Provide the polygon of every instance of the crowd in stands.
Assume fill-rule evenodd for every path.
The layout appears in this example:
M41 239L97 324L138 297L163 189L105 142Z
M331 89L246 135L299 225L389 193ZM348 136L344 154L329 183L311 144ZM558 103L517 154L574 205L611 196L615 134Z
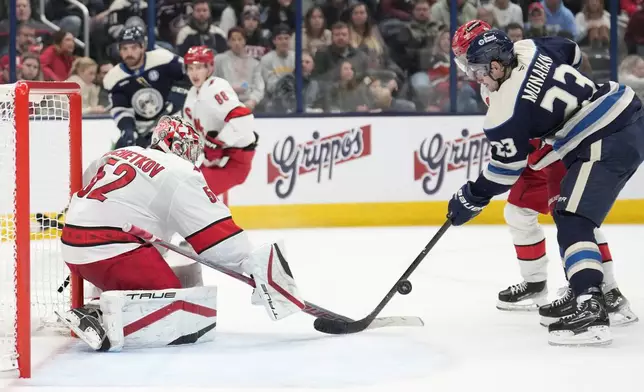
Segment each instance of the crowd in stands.
M183 56L192 45L205 45L215 50L215 75L229 81L244 103L258 113L284 114L294 112L296 107L295 50L301 50L303 101L306 112L444 112L450 110L450 0L302 0L303 20L301 47L295 47L295 0L156 0L156 44ZM116 38L126 26L145 26L148 3L144 0L81 0L89 9L90 21L83 20L81 11L65 0L46 0L44 11L37 0L17 0L17 64L19 78L27 80L73 80L82 86L84 113L105 113L109 105L107 93L102 87L102 78L111 67L119 62ZM619 78L644 97L644 0L620 0L617 26L611 26L608 0L456 0L458 25L477 18L507 32L512 40L548 36L562 36L577 41L584 54L583 71L597 82L605 82L609 77L611 27L618 30ZM456 77L457 111L462 113L485 112L477 87L459 72ZM8 82L8 39L9 33L8 10L6 4L0 12L0 83ZM82 38L83 23L90 23L89 57L83 57L77 41Z

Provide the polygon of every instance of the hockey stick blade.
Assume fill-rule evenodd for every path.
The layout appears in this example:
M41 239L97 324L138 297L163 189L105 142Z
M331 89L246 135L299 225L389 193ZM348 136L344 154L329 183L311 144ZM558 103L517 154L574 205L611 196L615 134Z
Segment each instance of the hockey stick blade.
M356 321L333 320L322 318L317 318L314 323L314 327L317 331L329 334L350 334L360 332L369 329L376 319L378 315L394 296L397 292L400 283L407 280L412 273L416 269L439 240L451 225L449 218L441 227L408 268L397 281L381 301L371 313L364 318Z
M171 243L165 241L157 237L145 230L136 226L129 224L125 224L122 229L124 231L134 235L149 243L156 244L173 251L208 267L216 270L232 277L252 287L256 287L253 279L244 275L220 266L213 263L207 259ZM345 316L336 313L308 301L304 301L305 305L303 312L320 319L333 320L337 322L353 322L354 320ZM415 326L422 325L422 320L418 319L413 321L409 321L410 318L394 317L385 317L376 319L379 325L377 328L381 327L400 326L404 325Z

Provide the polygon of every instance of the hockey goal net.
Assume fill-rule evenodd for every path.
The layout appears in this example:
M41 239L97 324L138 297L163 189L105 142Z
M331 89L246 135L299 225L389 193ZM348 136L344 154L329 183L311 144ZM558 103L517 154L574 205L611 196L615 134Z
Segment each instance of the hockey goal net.
M32 333L57 323L53 310L63 310L82 305L82 284L76 276L71 276L61 257L60 236L64 222L64 212L71 194L80 189L82 181L82 166L81 145L82 107L78 84L64 82L19 82L15 84L0 85L0 371L17 370L21 377L31 377L31 341Z

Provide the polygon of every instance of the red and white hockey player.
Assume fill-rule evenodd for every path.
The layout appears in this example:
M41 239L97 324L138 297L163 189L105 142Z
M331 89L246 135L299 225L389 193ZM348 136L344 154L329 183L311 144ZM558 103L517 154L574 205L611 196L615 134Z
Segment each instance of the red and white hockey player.
M565 167L550 145L543 144L539 139L532 142L536 150L528 156L528 165L522 172L518 180L510 190L504 212L504 216L512 237L522 277L524 281L499 292L497 306L501 310L539 310L544 325L557 321L566 310L577 305L569 287L562 297L549 304L547 298L547 270L548 258L546 254L545 236L542 228L538 221L538 214L549 214L560 193L560 183L566 171ZM621 293L615 280L611 254L602 232L596 228L595 234L602 256L604 275L604 290L607 307L613 325L624 324L637 321L637 316L630 310L628 302ZM463 71L466 67L466 52L473 39L478 35L491 29L490 25L480 20L472 20L458 28L452 41L452 47L457 64ZM489 93L485 86L481 85L481 96L487 105Z
M250 110L241 102L233 88L226 80L213 76L214 68L214 52L206 46L195 46L190 48L184 57L187 73L193 85L188 94L184 106L183 114L193 123L195 128L205 137L204 160L200 168L210 188L217 194L222 194L235 186L243 183L249 174L258 138L254 130L254 117Z
M182 288L180 281L156 248L121 229L127 223L143 228L160 238L168 238L175 233L182 235L197 253L217 264L254 277L258 294L252 297L254 302L261 301L272 319L277 320L303 309L304 305L281 249L277 244L265 245L253 250L245 232L235 224L229 210L214 194L194 164L203 151L203 140L190 123L179 117L165 117L160 120L153 132L150 148L127 147L108 152L89 167L84 176L84 188L74 195L70 203L62 236L62 255L70 270L101 289L100 313L87 306L65 313L61 318L78 335L95 349L119 349L123 347L155 346L185 343L212 339L216 300L216 287Z

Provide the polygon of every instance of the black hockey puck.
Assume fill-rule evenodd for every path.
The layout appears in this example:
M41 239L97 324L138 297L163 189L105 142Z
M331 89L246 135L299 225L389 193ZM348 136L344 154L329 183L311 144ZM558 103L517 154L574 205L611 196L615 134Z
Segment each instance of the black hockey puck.
M412 285L410 281L406 280L399 282L398 285L397 291L402 295L406 295L412 292Z

